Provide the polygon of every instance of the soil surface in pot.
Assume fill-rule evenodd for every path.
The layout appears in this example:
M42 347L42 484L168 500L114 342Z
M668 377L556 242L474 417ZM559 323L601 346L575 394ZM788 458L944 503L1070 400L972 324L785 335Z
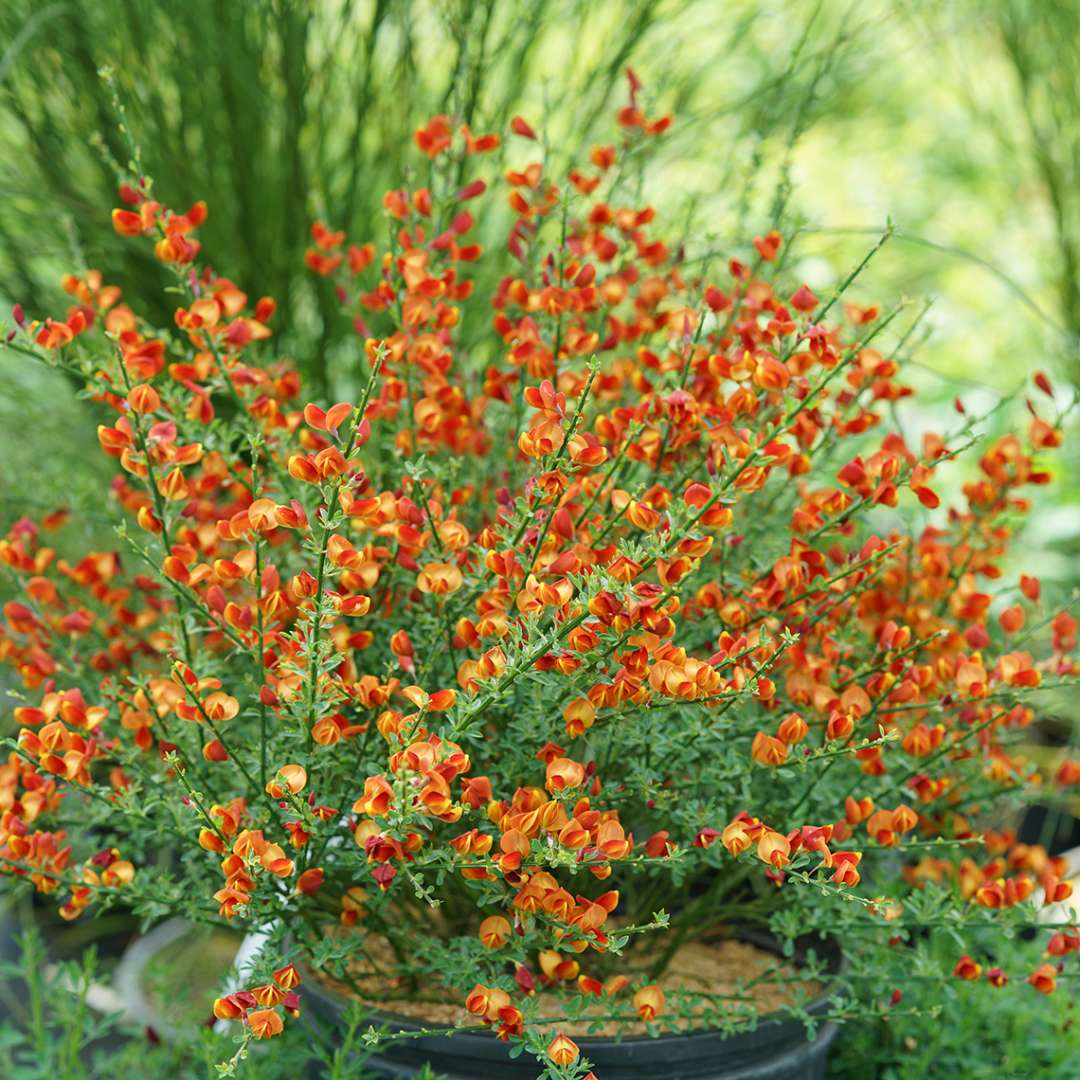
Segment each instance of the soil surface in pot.
M733 1019L768 1015L794 1003L811 1000L822 992L823 984L803 976L796 965L763 948L730 937L687 943L678 949L664 974L654 981L667 994L669 1015L673 1015L675 995L709 995L694 1004L691 1015L705 1017L701 1027L715 1027L718 1007ZM465 993L437 982L428 985L422 997L387 992L387 978L357 969L351 976L355 989L321 971L310 976L346 998L358 997L377 1011L436 1026L482 1026L463 1006ZM634 1015L630 991L624 991L614 998L594 997L582 1020L560 1024L559 1030L571 1036L645 1035L647 1029ZM567 997L581 998L576 990L541 989L540 1015L554 1017L562 1015ZM373 935L368 937L368 952L373 963L384 970L394 964L393 954L385 941ZM643 952L628 956L623 972L634 982L655 957ZM627 1020L591 1020L587 1017L610 1017L612 1012L626 1013Z

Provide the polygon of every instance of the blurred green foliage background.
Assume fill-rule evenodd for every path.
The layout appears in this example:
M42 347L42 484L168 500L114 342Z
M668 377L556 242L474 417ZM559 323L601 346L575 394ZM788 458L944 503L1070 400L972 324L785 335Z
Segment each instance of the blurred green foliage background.
M232 5L210 0L7 0L0 8L0 312L18 299L33 316L65 309L59 278L73 267L101 267L141 314L164 323L171 315L162 272L146 248L114 236L107 211L116 203L114 161L126 161L116 115L98 69L110 66L160 197L178 207L206 197L212 210L202 238L215 267L251 292L278 298L279 348L297 358L312 396L333 398L347 391L356 342L326 283L304 269L309 222L320 214L358 240L386 236L381 194L416 168L410 132L434 111L455 111L479 130L502 129L515 111L528 115L568 157L611 137L611 109L625 97L623 70L633 64L657 108L673 109L679 119L649 177L649 194L677 192L688 251L738 251L771 223L776 184L785 182L784 232L795 236L793 273L825 288L850 267L890 218L899 231L860 283L862 300L934 297L927 338L914 358L925 383L943 402L965 389L980 407L1039 367L1064 380L1080 377L1080 4L1039 0L729 0L531 0L252 0ZM4 520L69 492L68 502L91 507L103 472L70 386L10 355L0 356L0 496ZM1080 508L1059 492L1049 535L1066 559L1076 552Z
M853 300L891 305L899 295L934 304L907 346L907 376L926 397L897 415L907 435L951 422L954 397L978 413L1044 370L1064 389L1080 375L1080 0L290 0L3 0L0 4L0 325L16 300L34 317L66 310L60 275L93 266L122 287L135 311L165 325L172 317L165 276L144 246L114 236L108 211L116 204L114 162L127 160L116 113L98 69L110 67L159 197L178 208L205 197L211 213L200 235L214 267L252 294L276 297L275 346L298 361L311 397L335 400L348 394L358 342L325 283L302 264L311 220L319 215L358 242L386 237L382 191L416 179L412 130L434 112L456 112L478 131L505 130L510 115L523 113L567 159L612 139L611 110L625 99L624 69L635 67L653 110L677 114L641 193L677 209L669 224L694 258L716 252L715 273L773 222L780 194L791 276L826 291L855 264L891 219L897 232L860 279ZM97 450L92 413L65 378L0 349L0 532L19 516L72 505L80 541L113 546L104 500L110 462ZM1042 576L1061 598L1080 578L1080 454L1066 446L1026 535ZM916 1071L889 1063L879 1075L907 1076L977 1041L981 1012L968 1024L897 1031L893 1049L907 1051ZM1027 1044L1042 1015L1022 1013L1005 1039ZM859 1075L872 1049L851 1041L839 1064ZM496 215L481 226L493 240L503 224ZM989 1075L1004 1049L984 1054Z

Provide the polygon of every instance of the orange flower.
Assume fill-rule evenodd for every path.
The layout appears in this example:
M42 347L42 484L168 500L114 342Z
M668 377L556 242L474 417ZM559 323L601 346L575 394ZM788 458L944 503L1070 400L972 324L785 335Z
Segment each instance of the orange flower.
M487 949L500 949L506 944L510 937L512 930L509 921L500 916L490 916L481 922L479 930L479 938Z
M568 1066L577 1060L580 1055L580 1050L578 1046L572 1039L558 1032L547 1046L547 1055L554 1064L560 1067Z
M586 699L582 698L570 702L564 707L563 715L566 725L567 734L573 737L579 737L592 726L597 712L591 702Z
M216 722L231 720L239 713L240 706L238 699L220 691L214 691L203 701L203 709L210 720Z
M127 399L132 410L137 413L144 414L156 411L161 405L161 400L156 390L148 384L141 384L134 387L129 391Z
M777 728L777 738L790 745L797 744L806 738L809 729L805 720L797 713L792 713L787 715Z
M751 757L760 764L775 767L784 763L788 755L788 743L759 730L754 737L751 748Z
M462 587L464 579L460 570L456 565L449 563L433 562L427 564L421 571L417 579L417 588L423 593L440 596L454 593Z
M273 977L274 981L282 988L286 990L292 990L301 983L301 978L297 970L294 965L291 963L274 972Z
M368 898L367 891L358 886L351 886L343 895L341 899L341 907L340 922L346 926L352 926L367 915L367 909L365 905Z
M883 846L893 846L898 842L897 829L893 812L882 809L874 812L867 822L867 830L877 843Z
M297 879L296 892L306 896L314 896L322 886L325 880L325 871L320 867L312 867L302 872Z
M1048 870L1042 877L1041 882L1044 893L1044 905L1050 905L1068 900L1072 896L1073 887L1070 881L1062 881L1054 871Z
M342 402L333 406L325 412L313 404L306 404L303 414L305 422L315 430L325 431L336 433L341 424L353 413L354 407L350 403Z
M208 763L223 762L229 760L229 755L221 741L216 738L203 745L202 752L202 756Z
M556 950L543 950L538 955L538 963L544 975L553 980L575 980L579 973L579 965L577 961L565 959Z
M862 853L855 851L841 851L833 854L833 862L834 872L829 879L845 887L853 887L859 884L861 877L857 867L862 857Z
M983 971L981 965L972 960L970 956L965 954L959 960L955 966L953 972L953 976L970 981L974 981L978 979Z
M284 851L278 844L267 844L260 856L260 862L266 870L278 877L289 877L294 872L295 863L285 855Z
M225 847L225 843L217 833L210 829L206 828L202 828L199 833L198 840L200 846L206 850L219 853L223 851Z
M570 759L562 757L556 757L548 763L547 768L546 789L554 793L579 787L585 782L585 769L581 764Z
M385 777L380 776L366 778L364 786L364 794L353 804L353 813L362 813L372 816L381 816L386 813L393 801L394 796L393 789Z
M295 795L302 791L306 785L308 777L306 769L302 766L295 764L288 764L277 768L274 778L266 784L265 790L273 799L282 799L286 790Z
M499 1019L500 1012L510 1007L510 997L506 992L496 988L490 988L478 983L466 998L466 1010L475 1015L482 1017L486 1022L491 1023Z
M255 987L249 991L257 1004L267 1007L278 1005L284 1001L285 993L282 988L274 984L268 984Z
M418 128L415 133L415 141L422 151L432 158L437 156L451 145L451 130L449 118L443 114L432 118L424 128Z
M228 995L228 996L216 999L213 1005L213 1015L219 1020L234 1020L242 1018L246 1014L246 1009L238 1000L238 995Z
M791 845L785 836L768 829L757 842L757 853L759 858L779 870L790 861Z
M1023 627L1025 619L1023 608L1017 604L1004 609L999 616L999 623L1004 631L1008 634L1015 634Z
M659 986L650 985L641 988L634 994L633 1001L634 1006L642 1020L647 1023L651 1022L664 1011L665 995Z
M264 1039L273 1037L281 1033L283 1029L283 1020L279 1013L273 1009L262 1009L248 1013L246 1021L250 1028L253 1035L256 1039Z
M721 836L721 841L731 855L737 857L750 847L753 842L750 829L746 823L740 820L735 820L725 827Z
M1057 971L1053 965L1045 963L1038 966L1029 976L1027 981L1040 993L1048 995L1054 992L1056 988L1056 981Z

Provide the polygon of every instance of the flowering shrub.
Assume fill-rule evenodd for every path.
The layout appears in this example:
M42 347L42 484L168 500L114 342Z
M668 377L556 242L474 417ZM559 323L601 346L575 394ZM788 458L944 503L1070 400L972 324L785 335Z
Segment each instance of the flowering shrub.
M787 941L812 933L842 937L849 960L835 1016L898 1007L903 990L874 979L876 950L919 949L923 934L948 931L955 978L1025 982L1048 994L1080 949L1080 932L1066 924L1046 930L1048 958L1032 972L1000 971L984 929L1032 923L1033 905L1067 898L1062 862L1001 832L994 804L1019 792L1080 782L1078 761L1043 779L1014 749L1035 714L1027 696L1076 674L1077 620L1044 605L1036 576L1003 581L1001 566L1030 485L1044 484L1064 419L1046 379L1026 431L987 444L961 505L944 512L934 486L978 426L959 403L956 429L911 445L884 417L903 398L901 314L843 300L870 255L828 299L784 279L785 239L774 229L721 269L663 241L657 211L632 199L643 155L672 119L647 115L633 75L616 145L598 147L567 177L550 175L537 132L515 117L504 185L513 219L503 252L485 253L472 238L501 139L437 116L414 137L428 183L385 195L391 231L385 251L316 223L308 267L332 279L358 333L355 398L328 406L306 402L293 365L272 355L274 300L251 298L203 261L197 234L208 207L168 210L137 171L122 183L113 226L176 271L174 327L148 327L96 271L65 281L74 303L66 318L29 322L18 309L8 347L74 371L112 419L98 429L102 449L120 465L109 498L124 511L123 551L63 559L45 540L65 516L17 521L0 545L0 560L21 593L5 605L0 657L20 674L29 702L15 710L19 738L1 772L3 868L57 898L65 918L106 903L267 929L264 982L216 1001L218 1018L243 1022L243 1039L276 1036L303 1001L302 968L322 969L379 1004L448 993L503 1039L526 1045L555 1077L581 1076L588 1069L566 1025L613 1018L649 1029L753 1022L742 1002L657 985L680 944L715 926L766 926ZM917 528L882 527L879 507L900 507ZM473 285L488 260L498 267L491 290Z

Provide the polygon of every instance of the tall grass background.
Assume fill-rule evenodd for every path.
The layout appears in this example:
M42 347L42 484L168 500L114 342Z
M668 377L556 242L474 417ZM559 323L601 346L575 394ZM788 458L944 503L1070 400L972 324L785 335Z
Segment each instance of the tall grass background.
M511 114L524 113L564 161L612 138L611 109L624 99L626 66L639 72L653 109L676 112L678 121L640 182L640 195L679 207L669 222L690 257L722 267L774 223L791 242L786 262L793 278L827 291L862 256L890 218L897 231L858 283L857 301L934 300L904 348L908 376L929 404L897 413L909 438L928 425L948 425L954 397L983 410L1043 368L1064 385L1080 376L1080 3L1038 0L483 0L5 0L0 5L0 324L16 300L33 316L64 311L63 272L98 267L152 323L172 321L166 276L143 246L114 236L108 210L116 204L115 163L127 159L113 104L98 72L108 66L160 198L179 208L205 197L211 212L201 236L213 266L253 295L272 294L279 302L272 348L297 360L310 397L337 400L353 392L359 343L329 288L302 265L311 220L320 216L358 241L386 239L382 192L404 182L423 183L410 133L434 112L454 112L477 130L504 130ZM118 545L102 495L110 470L94 439L92 410L63 377L0 350L0 532L16 518L66 505L75 509L69 540L108 548ZM1029 535L1049 592L1064 597L1080 577L1080 473L1075 450L1065 449L1052 489L1042 493ZM872 1051L856 1039L841 1063L846 1075L921 1076L890 1059L879 1073L862 1072ZM946 1037L932 1025L903 1035L939 1057ZM481 223L491 244L506 222L496 212ZM536 147L509 146L504 153L518 163Z
M434 112L453 112L478 130L504 126L511 113L524 110L564 152L576 152L611 132L608 108L625 93L624 69L637 64L657 101L681 114L671 153L681 153L698 179L684 185L691 196L729 191L741 161L731 156L745 132L760 139L783 125L823 63L820 48L835 48L822 11L798 19L778 35L767 10L751 4L716 6L691 0L591 3L580 0L405 2L401 0L327 0L311 5L278 0L154 2L143 0L77 0L45 5L13 0L0 11L0 41L8 42L0 63L0 289L9 296L56 302L58 269L75 261L106 267L150 318L169 318L163 273L150 254L114 237L106 210L115 202L114 162L127 158L98 70L110 66L160 197L175 206L206 197L212 213L201 235L216 267L254 293L273 294L281 306L280 322L315 395L327 394L335 377L334 353L345 332L329 286L313 279L301 262L311 219L320 214L358 238L385 238L381 193L408 176L416 159L410 131ZM806 29L821 25L812 50Z

